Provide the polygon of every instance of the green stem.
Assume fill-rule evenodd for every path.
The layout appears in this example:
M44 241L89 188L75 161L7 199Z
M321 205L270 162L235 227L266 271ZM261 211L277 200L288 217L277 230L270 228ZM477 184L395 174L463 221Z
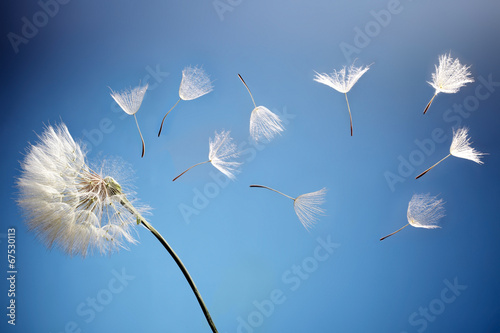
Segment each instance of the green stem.
M388 235L381 238L380 237L380 241L381 241L397 233L409 225L409 223L407 224L394 232Z
M136 115L137 114L134 114L134 118L140 135L142 144L142 153L141 157L143 157L145 152L145 145L143 137L137 120Z
M254 100L253 96L249 88L245 82L240 74L238 74L238 76L245 86L249 93L255 108L256 108L256 104Z
M211 160L206 161L202 162L201 162L194 165L190 167L176 177L171 181L174 181L176 180L191 169L195 167L196 166L211 162Z
M423 172L414 179L417 179L423 176L424 175L429 171L451 155L452 154L449 154L443 158L438 162L436 163L432 166Z
M281 192L266 186L258 185L250 185L250 187L260 188L264 188L275 192L280 194L295 201L296 198L294 198L285 194Z
M159 138L161 133L162 132L162 128L164 123L164 121L166 117L176 106L181 100L181 98L179 98L179 99L174 105L165 115L162 120L158 135Z
M350 126L351 136L353 136L353 132L352 119L350 107L349 102L347 97L347 93L345 93L345 96L348 108L350 120Z
M218 332L207 308L194 282L189 273L180 259L168 243L157 230L142 217L137 210L133 207L129 201L125 198L119 202L136 217L138 222L142 223L147 229L153 233L153 234L164 247L168 252L174 260L182 272L187 281L195 295L202 310L208 323L211 328L213 333L217 333Z

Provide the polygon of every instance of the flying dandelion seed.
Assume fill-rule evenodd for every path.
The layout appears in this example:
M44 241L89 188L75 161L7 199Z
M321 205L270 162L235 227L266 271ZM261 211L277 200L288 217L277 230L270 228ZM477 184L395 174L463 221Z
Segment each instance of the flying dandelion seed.
M295 212L303 226L307 229L309 229L319 220L317 215L322 215L326 212L319 206L325 202L324 198L326 194L327 189L325 188L315 192L303 194L295 198L287 195L281 192L266 186L258 185L250 185L250 187L263 188L273 191L282 195L294 201L294 208Z
M86 256L96 250L102 254L109 254L125 246L124 242L137 243L131 235L131 227L136 224L141 224L155 236L170 254L181 270L192 289L213 332L217 331L209 313L191 277L179 258L163 237L141 216L147 208L135 205L133 200L129 200L130 193L126 194L120 184L111 176L97 172L89 167L84 150L74 141L65 124L63 123L54 127L48 126L35 145L30 145L21 166L21 174L17 181L19 192L18 203L26 219L27 227L49 248L58 247L71 256L76 255Z
M137 119L136 114L140 107L142 103L143 99L148 87L148 83L144 86L139 86L132 89L123 91L119 93L115 92L111 89L111 96L122 109L125 112L130 115L133 115L141 138L142 146L142 152L141 157L143 157L145 152L145 145L144 141Z
M213 91L213 86L211 81L209 77L202 68L196 67L185 67L182 72L182 78L179 90L179 99L169 111L165 115L162 120L160 128L158 133L158 137L160 136L164 122L166 117L177 105L181 100L189 101L200 97Z
M397 233L409 225L414 227L430 229L440 228L437 224L441 218L445 216L444 213L445 212L443 200L441 199L437 199L437 196L431 196L428 194L415 194L411 199L408 206L407 215L408 224L405 225L394 232L384 237L380 238L381 241Z
M488 153L482 153L478 151L471 147L472 142L470 142L470 138L468 136L468 128L464 127L453 131L453 137L452 142L450 148L450 153L442 159L432 166L417 176L415 179L417 179L421 177L444 160L452 155L461 158L471 160L479 164L485 163L481 161L481 157Z
M268 142L272 140L276 135L281 133L285 129L279 116L272 112L267 108L263 106L257 106L254 100L252 93L240 74L238 76L248 91L254 105L254 108L251 114L250 121L250 132L251 136L256 142L263 141Z
M436 72L432 74L432 82L427 82L435 89L435 93L424 110L423 115L427 112L434 99L438 93L455 93L459 91L459 89L468 83L475 81L471 76L471 74L468 70L471 66L461 65L458 59L451 58L451 54L445 54L440 56L439 57L439 65L435 67Z
M354 63L346 70L345 65L340 71L334 70L331 74L323 73L316 73L314 80L318 82L326 85L332 88L345 95L346 101L348 108L350 120L350 125L351 137L353 134L352 117L349 102L347 96L347 94L364 73L369 70L369 66L354 67Z
M209 138L209 160L198 163L190 167L173 179L174 182L176 180L188 171L196 166L201 165L206 163L210 163L229 178L234 180L235 176L234 174L239 172L238 168L242 163L230 160L238 157L240 153L238 152L237 147L230 136L230 131L223 131L219 133L215 132L214 139Z

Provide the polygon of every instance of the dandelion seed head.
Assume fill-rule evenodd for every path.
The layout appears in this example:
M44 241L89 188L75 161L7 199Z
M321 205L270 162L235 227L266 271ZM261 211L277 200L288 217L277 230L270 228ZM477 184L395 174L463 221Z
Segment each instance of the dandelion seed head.
M435 90L435 95L441 92L446 93L455 93L459 91L459 89L468 83L475 81L471 76L471 74L468 70L471 66L461 65L458 59L453 59L450 54L444 54L439 57L439 65L435 67L435 71L432 75L432 82L428 82Z
M125 90L121 92L115 92L111 89L111 96L122 109L125 112L130 115L134 115L139 109L142 103L143 99L148 87L148 83L144 86L138 86L132 89Z
M240 154L238 150L236 145L230 136L230 131L223 131L219 133L215 132L214 139L210 138L209 141L209 159L212 165L215 167L229 178L234 180L235 174L239 172L238 168L242 164L239 162L231 160L237 158Z
M432 196L428 194L415 194L411 199L408 206L407 217L409 224L415 227L431 229L439 228L438 223L441 218L445 216L444 204L442 199L437 199L437 196Z
M345 66L340 70L334 70L331 74L323 73L316 73L314 80L318 82L326 85L342 93L348 93L351 89L364 73L369 70L369 66L362 67L356 67L353 63L347 70Z
M211 92L213 88L212 82L210 81L209 77L202 68L196 67L186 67L182 72L182 78L179 90L179 95L182 100L192 100L200 97Z
M85 153L81 146L74 141L65 124L61 123L56 127L48 126L39 138L39 142L30 146L24 159L21 163L21 174L17 181L17 185L19 192L18 203L25 217L28 228L49 248L58 247L68 254L85 256L96 251L102 254L108 254L126 247L125 242L136 243L130 227L137 222L137 216L145 212L146 207L134 207L130 204L128 210L122 203L128 200L123 189L114 178L95 171L88 166Z
M303 226L307 229L311 228L318 220L318 216L323 214L326 212L319 206L325 202L325 197L327 189L324 188L320 190L315 192L303 194L297 197L294 201L294 209L299 219Z
M257 142L261 141L268 142L272 140L276 135L284 131L284 127L280 118L280 117L265 107L259 106L252 111L250 121L250 133L253 139Z
M471 147L472 142L468 136L468 128L464 127L453 131L453 137L452 142L450 148L450 154L456 157L462 158L466 159L471 160L479 164L485 163L480 159L486 153L482 153Z

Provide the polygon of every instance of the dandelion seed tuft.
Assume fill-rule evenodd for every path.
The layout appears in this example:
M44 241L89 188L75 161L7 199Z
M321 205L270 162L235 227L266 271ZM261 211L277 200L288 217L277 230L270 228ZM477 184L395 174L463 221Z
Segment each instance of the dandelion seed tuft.
M294 201L294 209L300 221L305 228L309 229L319 220L318 215L324 215L325 211L320 207L325 201L325 197L327 189L324 188L320 190L315 192L303 194L297 197Z
M471 147L472 142L468 136L468 128L464 127L453 131L453 137L452 142L450 148L450 154L456 157L462 158L466 159L471 160L479 164L483 164L484 162L480 160L482 156L487 154L482 153Z
M18 203L24 214L28 228L49 248L58 247L68 254L85 256L96 251L102 254L107 254L126 247L126 243L137 243L131 234L131 226L137 223L137 219L144 212L144 208L135 208L128 200L120 185L110 176L106 176L91 169L87 164L85 152L73 139L65 124L61 123L56 127L48 126L39 138L39 142L30 146L24 159L21 163L21 174L17 181L19 193Z
M408 206L407 215L408 223L414 227L430 229L439 228L438 223L441 218L445 216L444 212L445 212L443 200L429 194L414 194L411 199Z
M182 78L179 90L179 95L182 100L192 100L200 97L213 91L213 86L211 81L209 77L203 69L199 67L186 67L182 72Z

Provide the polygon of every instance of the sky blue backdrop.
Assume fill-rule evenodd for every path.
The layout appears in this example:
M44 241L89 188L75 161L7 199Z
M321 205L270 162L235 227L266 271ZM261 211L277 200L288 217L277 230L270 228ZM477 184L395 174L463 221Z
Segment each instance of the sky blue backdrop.
M484 101L475 96L488 93L479 77L500 83L499 1L403 1L396 7L393 1L198 1L68 1L44 25L41 5L34 1L2 2L1 99L3 103L1 129L1 252L6 253L6 228L17 228L17 324L15 329L6 323L7 282L1 282L1 332L206 332L210 331L192 293L173 261L148 231L138 226L139 244L107 257L69 258L58 250L48 251L24 226L15 202L15 182L24 150L43 130L43 124L65 122L76 139L87 141L90 161L119 156L136 173L127 175L141 200L153 208L149 221L163 234L184 261L199 288L220 332L500 332L500 257L499 192L500 140L498 136L500 87L497 83ZM208 157L208 137L225 128L245 150L243 170L235 182L217 184L211 175L219 175L211 165L198 166L174 183L170 180L185 168ZM434 90L427 84L439 55L449 51L470 67L476 81L452 95L439 94L427 115L421 114ZM349 93L355 133L349 137L349 119L343 95L313 80L315 70L323 73L350 63L340 47L348 44L356 48L351 58L373 66ZM247 132L252 103L236 73L242 74L258 103L287 116L286 132L267 146L253 148ZM378 239L405 224L407 203L414 193L438 194L447 202L441 230L408 228L381 243ZM309 233L299 224L290 200L263 189L249 189L251 183L268 185L294 196L328 187L326 214ZM182 69L188 65L202 65L214 81L215 91L199 99L182 103L168 116L161 139L156 136L162 116L177 99ZM483 165L452 157L418 181L412 178L448 153L453 125L468 125L475 148L489 153ZM146 140L146 155L140 159L140 142L133 118L118 110L109 94L109 87L119 90L148 81L151 87L137 116ZM42 27L14 52L7 33L21 35L25 16L32 23L34 14ZM435 129L441 129L446 137L424 154L414 140L429 142ZM318 250L318 238L340 245L330 253ZM465 117L448 110L465 103L474 110ZM412 159L414 168L406 174L397 172L402 159ZM385 178L389 172L402 177L391 188ZM445 281L468 287L453 294ZM436 315L427 319L419 313L430 306ZM96 312L87 303L92 297L101 302ZM304 265L309 274L293 272L293 265ZM114 277L124 271L130 279L121 283ZM180 208L189 206L195 214L185 217ZM1 255L2 276L6 276L6 255ZM373 14L389 8L393 13L386 16ZM369 31L364 40L357 31Z

